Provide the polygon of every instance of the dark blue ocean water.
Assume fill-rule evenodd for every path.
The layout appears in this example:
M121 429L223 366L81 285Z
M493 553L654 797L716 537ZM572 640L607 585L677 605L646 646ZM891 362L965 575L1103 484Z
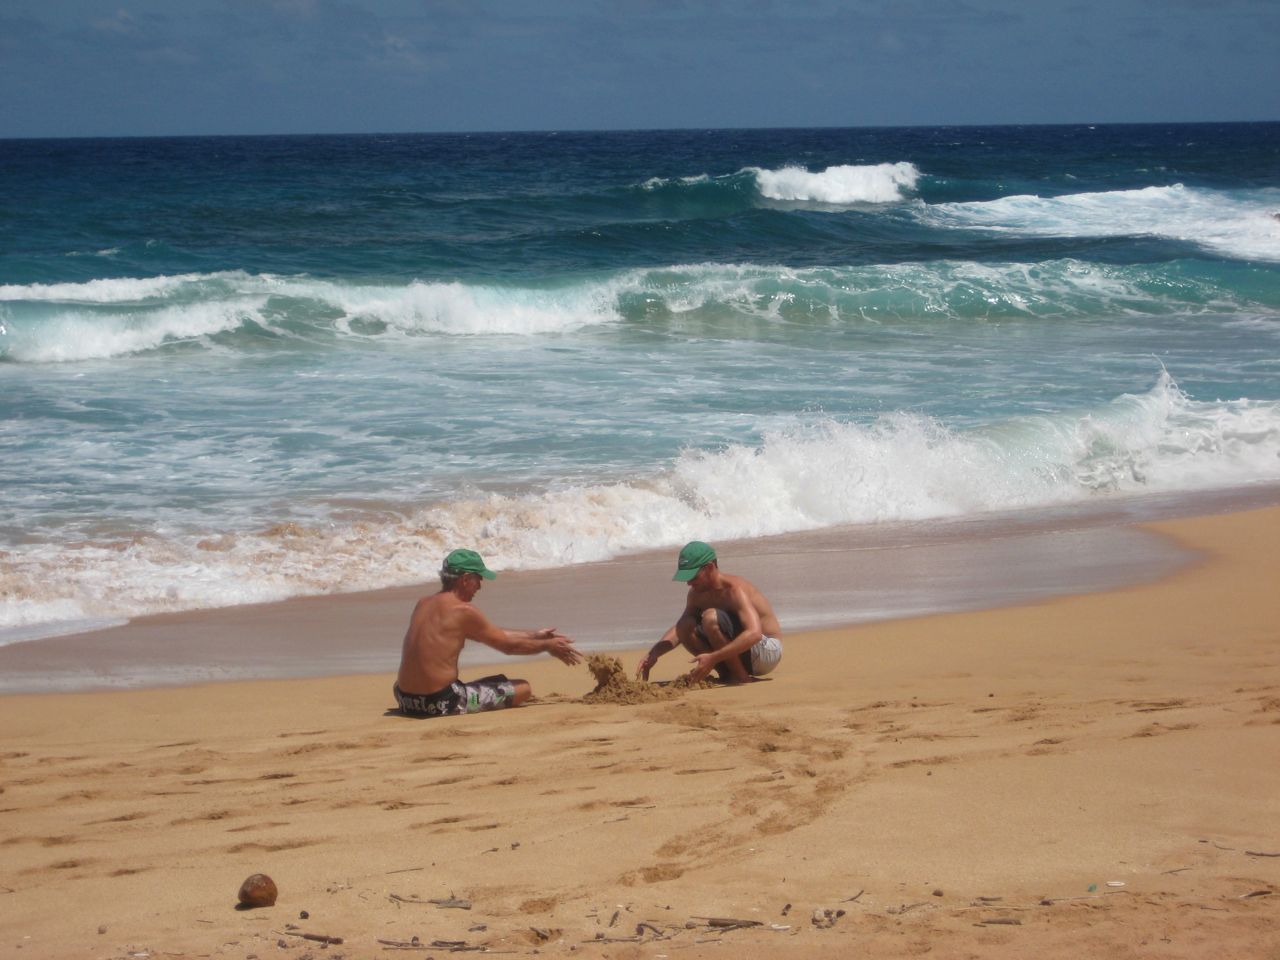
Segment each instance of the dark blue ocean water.
M430 576L443 549L470 543L505 568L567 565L652 546L889 520L915 520L1267 482L1280 478L1280 124L1183 125L0 141L0 631L0 639L40 625L415 581Z

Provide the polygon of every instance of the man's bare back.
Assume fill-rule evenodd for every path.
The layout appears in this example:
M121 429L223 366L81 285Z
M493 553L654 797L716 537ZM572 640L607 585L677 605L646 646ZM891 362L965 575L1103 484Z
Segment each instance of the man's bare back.
M468 635L468 629L480 611L451 591L442 591L417 601L403 641L402 656L397 681L402 690L428 692L439 690L458 679L458 660Z

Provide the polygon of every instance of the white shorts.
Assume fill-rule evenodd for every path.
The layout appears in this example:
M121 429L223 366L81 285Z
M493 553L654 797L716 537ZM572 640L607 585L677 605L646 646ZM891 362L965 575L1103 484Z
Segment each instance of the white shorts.
M771 672L780 662L782 654L782 646L779 639L767 636L763 636L750 650L751 668L750 673L754 676L762 676Z

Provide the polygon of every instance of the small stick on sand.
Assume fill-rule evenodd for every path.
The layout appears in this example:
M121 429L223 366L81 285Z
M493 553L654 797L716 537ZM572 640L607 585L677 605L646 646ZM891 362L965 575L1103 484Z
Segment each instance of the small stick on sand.
M389 899L396 902L425 905L435 905L443 909L452 908L468 910L472 909L472 901L458 898L451 896L447 898L423 899L416 897L407 897L394 893L389 893Z
M1246 850L1245 854L1250 856L1265 857L1280 857L1280 852L1267 852Z
M1039 905L1046 906L1061 902L1068 902L1090 900L1102 899L1109 896L1129 894L1129 891L1121 890L1115 890L1100 894L1073 897L1045 898L1039 901Z
M840 902L854 902L858 901L861 896L865 893L865 889L858 892L855 896L846 899Z
M925 901L920 901L909 904L903 904L896 908L891 907L886 910L886 913L898 915L904 914L916 908L930 905Z
M692 919L704 921L707 926L719 929L726 930L759 926L763 925L762 921L731 918L695 917Z
M1234 898L1239 900L1272 895L1273 891L1269 889L1262 889L1260 890L1256 890L1246 894L1238 896Z
M344 941L342 937L290 931L286 930L282 935L286 935L293 936L310 941L326 944L341 945Z
M465 941L452 941L436 940L431 943L432 947L452 952L470 952L483 951L487 949L484 945L470 945Z
M443 909L455 909L472 910L472 901L451 896L447 898L430 899L426 901Z
M979 921L979 925L1021 925L1023 920L1016 918L990 918Z

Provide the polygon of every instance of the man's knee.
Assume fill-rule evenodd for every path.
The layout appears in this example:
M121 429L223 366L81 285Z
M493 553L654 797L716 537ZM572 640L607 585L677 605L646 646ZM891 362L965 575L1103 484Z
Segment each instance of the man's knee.
M532 689L530 684L524 680L517 679L511 681L513 688L512 706L520 706L526 702L532 695Z
M700 636L700 620L690 616L682 616L676 625L676 633L678 642L687 650L694 653L703 652L706 648L705 640Z
M732 627L728 615L718 608L710 608L702 612L700 622L700 631L714 647L721 647L733 639Z

